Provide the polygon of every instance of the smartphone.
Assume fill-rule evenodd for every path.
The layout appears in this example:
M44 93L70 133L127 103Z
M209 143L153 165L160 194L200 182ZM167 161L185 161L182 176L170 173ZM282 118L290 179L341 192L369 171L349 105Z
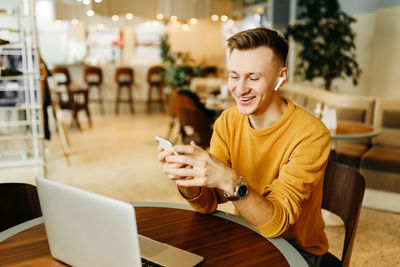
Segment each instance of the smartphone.
M173 143L170 141L166 139L159 136L155 136L155 140L158 142L161 147L168 151L172 151L175 155L177 155L179 154L175 151L174 151L172 147L173 147Z

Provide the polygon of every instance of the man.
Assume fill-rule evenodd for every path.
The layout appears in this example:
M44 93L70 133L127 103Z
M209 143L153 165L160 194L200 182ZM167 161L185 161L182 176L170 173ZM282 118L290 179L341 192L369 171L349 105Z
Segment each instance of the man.
M238 33L227 40L230 53L229 68L229 89L237 105L224 111L215 123L209 153L194 144L174 146L174 150L181 155L175 155L160 148L158 158L164 165L164 172L175 181L182 196L187 199L193 208L202 213L210 213L216 210L218 204L231 199L236 212L268 238L280 236L293 243L311 265L317 265L320 257L329 249L321 213L322 189L324 172L330 151L330 135L328 130L319 119L293 104L290 100L280 97L277 90L279 78L287 79L288 70L285 66L288 48L286 41L275 31L263 28L258 28Z

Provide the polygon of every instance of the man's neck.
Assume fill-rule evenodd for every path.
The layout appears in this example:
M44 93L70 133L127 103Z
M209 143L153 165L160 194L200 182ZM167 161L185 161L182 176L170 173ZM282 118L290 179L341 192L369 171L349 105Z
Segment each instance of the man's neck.
M267 110L261 114L254 115L250 115L249 117L250 123L252 127L253 128L257 130L265 129L277 122L285 112L287 105L286 101L284 101L278 94L271 102Z

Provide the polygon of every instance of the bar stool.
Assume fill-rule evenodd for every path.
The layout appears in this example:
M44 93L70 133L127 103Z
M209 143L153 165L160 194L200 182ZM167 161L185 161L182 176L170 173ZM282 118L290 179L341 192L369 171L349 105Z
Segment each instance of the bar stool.
M121 102L125 102L129 103L130 107L130 110L133 115L134 112L133 97L132 93L131 88L134 82L134 72L132 68L126 67L120 67L116 69L115 78L115 82L116 80L118 86L117 89L116 107L115 112L117 115L119 112L119 103ZM122 88L126 88L128 92L128 99L121 99L121 94Z
M55 94L54 100L58 102L60 108L70 110L72 113L74 121L79 129L81 130L81 126L78 117L78 112L83 109L87 114L89 126L92 127L92 122L88 104L89 102L88 90L86 87L78 86L71 86L71 81L68 69L65 67L59 66L52 69L52 73L55 81L56 86L56 90L51 91Z
M162 112L166 111L165 110L164 108L163 97L163 84L164 74L165 72L163 67L159 66L152 66L148 71L147 76L147 80L149 87L148 91L147 112L151 114L152 103L160 105ZM152 93L155 89L158 93L158 97L155 99L152 98Z
M103 79L102 72L101 68L93 66L86 66L84 70L84 80L88 86L88 90L90 90L93 88L97 89L98 100L97 98L96 100L100 106L100 111L103 115L104 113L104 109L101 84L102 84Z

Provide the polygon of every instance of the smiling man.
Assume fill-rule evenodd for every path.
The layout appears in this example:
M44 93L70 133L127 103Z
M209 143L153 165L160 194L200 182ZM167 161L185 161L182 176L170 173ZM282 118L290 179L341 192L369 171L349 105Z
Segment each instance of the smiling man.
M324 172L330 151L330 133L321 121L278 94L280 80L287 81L288 70L285 65L288 49L287 42L275 31L264 28L259 28L241 32L228 39L229 57L229 89L237 105L224 111L215 123L209 153L192 143L188 145L177 145L173 148L181 155L175 155L160 148L159 159L164 165L164 171L170 179L175 181L182 196L199 212L210 213L215 211L219 203L230 201L235 205L235 213L241 216L268 238L280 236L292 243L312 266L317 266L323 254L327 252L328 245L321 213L322 189Z

